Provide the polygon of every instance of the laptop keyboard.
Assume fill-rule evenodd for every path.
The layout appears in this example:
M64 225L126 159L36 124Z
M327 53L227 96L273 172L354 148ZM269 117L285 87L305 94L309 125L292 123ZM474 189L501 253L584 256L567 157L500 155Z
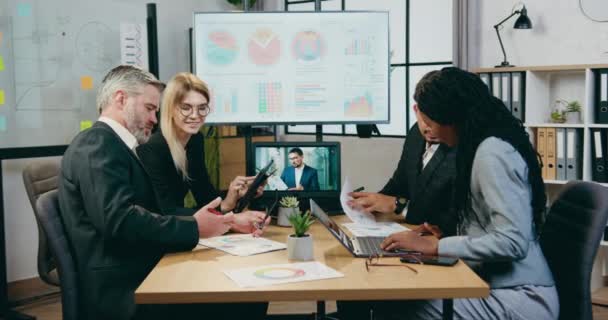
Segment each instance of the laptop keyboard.
M384 239L384 237L357 237L357 241L361 249L363 254L370 255L381 255L385 253L380 246Z

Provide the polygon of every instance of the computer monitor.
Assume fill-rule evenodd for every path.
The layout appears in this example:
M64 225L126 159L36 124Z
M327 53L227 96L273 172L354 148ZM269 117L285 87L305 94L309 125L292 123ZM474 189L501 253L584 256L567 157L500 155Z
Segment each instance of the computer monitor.
M275 167L269 171L273 173L269 178L265 190L279 190L282 196L288 194L300 197L338 197L341 185L340 158L340 142L260 142L253 144L252 162L249 168L249 174L256 174L273 159ZM296 166L303 165L297 170Z

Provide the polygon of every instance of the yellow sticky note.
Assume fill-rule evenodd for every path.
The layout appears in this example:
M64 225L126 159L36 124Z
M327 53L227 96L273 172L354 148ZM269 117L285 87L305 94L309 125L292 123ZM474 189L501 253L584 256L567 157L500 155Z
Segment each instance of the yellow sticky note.
M83 131L91 127L92 127L92 121L88 120L84 120L80 122L80 131Z
M5 94L4 90L1 90L0 88L0 105L4 105L5 103Z
M81 79L81 89L85 90L89 90L93 88L93 78L90 76L82 76Z
M0 71L3 71L5 68L3 58L0 54Z

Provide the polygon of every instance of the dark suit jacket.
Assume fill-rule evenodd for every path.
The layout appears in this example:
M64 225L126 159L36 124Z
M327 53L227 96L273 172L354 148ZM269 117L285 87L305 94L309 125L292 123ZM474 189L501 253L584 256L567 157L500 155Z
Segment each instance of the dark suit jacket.
M159 214L159 209L150 180L141 163L112 129L106 123L96 122L93 127L78 134L67 149L62 160L62 169L59 180L59 196L62 219L75 257L80 291L80 309L83 313L82 319L130 319L135 312L134 291L166 251L191 250L198 242L198 226L192 217L178 217Z
M426 222L438 225L445 235L455 235L457 219L456 214L451 210L453 184L456 172L455 163L455 150L441 144L422 171L422 156L426 147L426 142L416 123L407 134L402 153L398 166L392 177L380 192L387 195L404 197L409 200L406 218L406 223L419 224Z
M305 191L319 191L318 175L317 170L305 164L300 181L300 186L301 184ZM284 169L281 175L281 178L290 189L296 187L295 174L295 169L292 165Z
M183 215L192 215L197 209L184 208L184 198L190 189L196 201L198 209L213 200L220 195L211 183L204 160L204 136L200 133L192 136L186 146L187 168L190 179L186 182L178 172L173 162L168 144L161 132L157 130L146 144L140 145L137 149L137 153L150 176L163 212L170 214Z

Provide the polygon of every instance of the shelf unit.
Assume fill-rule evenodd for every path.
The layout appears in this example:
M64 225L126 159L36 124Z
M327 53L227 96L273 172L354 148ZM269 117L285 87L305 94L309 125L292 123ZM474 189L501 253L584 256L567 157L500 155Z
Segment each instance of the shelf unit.
M538 128L546 127L551 128L575 128L583 130L582 167L582 181L592 181L591 140L590 128L608 128L608 124L599 124L595 122L594 103L595 82L593 69L608 69L608 64L582 64L574 65L535 66L500 68L479 68L472 71L478 74L490 74L490 80L493 73L513 73L517 72L525 74L525 90L522 95L525 105L524 113L525 125L529 132L533 143L535 143L536 132ZM581 123L553 123L549 121L551 112L555 107L555 102L558 98L569 101L576 100L582 104ZM546 180L547 184L564 184L568 181Z
M608 124L597 124L595 117L595 89L594 69L608 69L608 64L587 64L585 65L566 65L499 68L479 68L472 71L478 74L489 74L489 80L492 81L492 74L499 73L512 73L519 72L524 74L525 88L523 94L523 100L525 104L524 115L524 124L530 134L532 142L535 143L537 128L575 128L583 131L582 166L582 181L592 181L592 165L591 128L608 128ZM568 101L577 100L582 104L581 123L574 124L570 123L559 124L550 122L550 113L555 107L556 99L563 99ZM602 287L592 293L592 301L597 304L608 305L608 287ZM548 189L558 190L569 181L563 180L545 180ZM601 274L605 275L607 261L601 261L602 266ZM601 241L600 248L608 248L608 241ZM607 187L608 183L599 183Z

